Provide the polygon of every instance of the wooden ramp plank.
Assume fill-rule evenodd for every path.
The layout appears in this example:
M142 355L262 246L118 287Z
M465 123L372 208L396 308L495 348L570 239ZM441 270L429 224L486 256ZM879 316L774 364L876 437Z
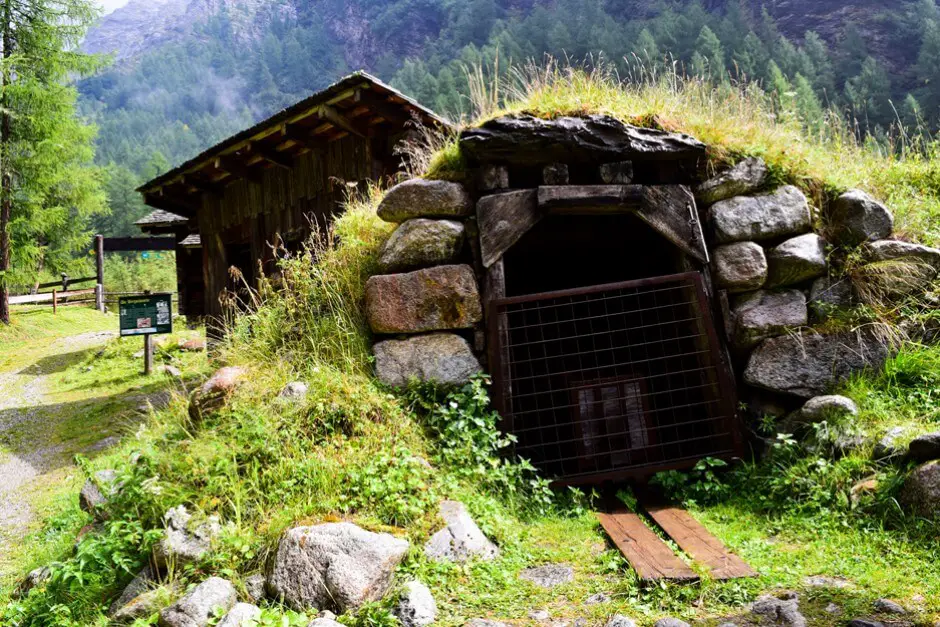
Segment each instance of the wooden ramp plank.
M730 552L724 544L682 508L671 506L652 506L645 509L653 519L679 546L687 554L710 569L714 578L721 580L749 577L755 577L758 573L739 557Z
M672 549L658 536L634 513L623 508L610 513L599 513L598 517L602 526L615 544L634 568L641 580L650 581L665 579L676 581L690 581L698 579L698 575L674 553Z

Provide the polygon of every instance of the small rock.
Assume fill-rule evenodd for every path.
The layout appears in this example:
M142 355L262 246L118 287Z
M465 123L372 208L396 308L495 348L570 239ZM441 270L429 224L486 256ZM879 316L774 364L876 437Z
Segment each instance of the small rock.
M28 595L30 591L48 581L51 576L51 568L44 566L30 571L17 587L14 593L14 598L24 598Z
M736 347L743 349L751 348L768 338L786 333L789 329L804 326L809 322L805 296L800 290L790 290L775 292L761 290L739 296L733 304L732 312L734 323L734 342Z
M145 354L145 351L141 350L136 352L132 354L132 358L136 359L140 359L144 358Z
M556 564L550 564L532 568L528 568L520 572L520 577L537 585L544 588L552 588L570 582L574 580L574 571L572 567L566 565Z
M635 621L625 616L618 614L616 614L610 618L605 625L605 627L636 627Z
M338 615L328 610L322 610L317 614L317 618L330 620L332 621L336 621Z
M768 272L766 287L778 287L794 285L823 276L827 269L826 251L825 240L813 233L809 233L788 240L767 252Z
M593 595L589 597L584 601L585 605L593 605L606 603L610 602L611 598L609 594L602 592Z
M445 521L445 527L433 535L425 545L425 553L429 559L459 562L463 562L475 557L485 560L490 560L496 557L499 553L498 549L483 533L471 517L463 504L455 501L443 501L440 506L440 517Z
M717 242L723 244L744 241L761 241L798 235L809 231L811 227L811 216L808 201L800 190L792 186L784 186L770 194L755 196L740 196L721 201L711 206L708 212L709 220L715 231Z
M863 496L876 493L879 487L879 483L876 477L871 477L858 482L850 489L850 500L852 504L857 504L861 501Z
M890 211L883 205L861 190L850 190L835 200L830 208L828 224L831 235L844 244L855 245L868 241L875 241L889 237L893 231L894 219Z
M885 627L882 622L870 619L862 618L855 618L848 623L848 627Z
M416 336L401 340L391 339L377 343L374 347L376 370L376 376L384 384L393 387L405 387L412 383L434 383L441 386L450 387L464 385L476 374L482 372L482 367L466 340L456 334L436 333L435 334Z
M761 288L767 280L768 264L763 248L754 242L741 242L717 247L713 252L713 261L717 283L721 287L726 289L731 293L745 292Z
M809 576L804 579L804 586L811 588L851 589L855 587L851 581L840 577L833 577L819 575L815 576Z
M404 627L424 627L435 622L437 615L437 607L430 590L422 583L418 581L409 581L405 586L394 613Z
M654 623L654 627L691 627L688 623L673 617L662 618L658 620Z
M863 434L845 433L838 436L832 444L832 450L834 457L839 458L845 457L860 450L866 445L867 440Z
M634 169L632 161L620 161L601 165L599 169L600 177L604 184L613 185L622 185L631 184L634 179Z
M543 181L545 185L567 185L569 182L569 169L567 165L562 163L554 163L548 165L543 168Z
M80 492L79 499L80 508L84 511L94 515L96 519L100 520L102 515L99 511L105 505L118 488L116 484L117 476L116 470L106 469L95 472L93 477L87 480Z
M877 599L873 604L875 611L882 613L897 614L899 615L907 613L907 610L899 604L894 601L887 599Z
M847 419L856 417L859 412L857 405L849 398L838 395L826 395L815 397L807 401L799 412L803 423L816 424L826 421L833 423L839 423Z
M910 442L908 450L908 458L918 463L922 463L940 459L940 432L936 432L919 436Z
M216 627L255 627L261 616L262 612L260 608L252 604L246 603L236 603L228 613L217 623Z
M441 218L462 217L471 215L474 208L472 199L463 186L457 183L436 180L412 179L395 186L387 192L377 209L378 216L388 222L400 223L413 218Z
M117 624L131 623L139 619L149 617L164 607L171 597L173 590L164 587L143 592L115 610L110 616L112 623Z
M345 627L340 623L333 618L318 617L310 622L306 627Z
M464 627L509 627L506 623L485 619L472 619L464 624Z
M280 540L271 572L268 577L268 587L272 596L281 598L293 609L300 611L316 608L335 610L339 612L354 611L365 603L382 598L390 586L395 569L408 551L409 543L386 533L369 532L353 524L344 522L294 528L287 531Z
M264 575L259 573L257 573L246 578L244 582L245 591L248 598L255 604L265 598L266 594L265 589L266 583Z
M181 505L169 510L164 517L166 525L165 537L154 546L154 562L160 569L164 568L171 562L179 566L197 561L209 551L212 541L221 533L221 526L217 516L211 516L204 522L196 526L191 525L192 517L185 506Z
M202 352L206 350L206 341L203 339L190 339L179 344L179 349L184 352Z
M799 601L795 594L790 593L783 599L770 596L761 596L752 606L751 611L755 614L772 620L780 624L792 627L805 627L807 623L805 618L799 611Z
M549 620L550 616L549 612L545 610L534 610L528 613L528 618L540 622Z
M162 365L158 370L158 371L172 378L178 379L182 378L182 372L177 368L171 365Z
M831 317L835 312L852 308L856 303L853 286L849 278L836 279L829 277L821 277L812 283L809 299L809 306L816 319L823 321Z
M237 598L237 593L234 587L229 581L216 577L211 577L201 583L175 603L160 612L159 623L160 627L206 627L218 609L228 611L235 605Z
M509 171L507 167L500 165L487 164L482 166L479 172L479 189L482 191L491 191L505 189L509 187Z
M378 263L379 273L386 274L410 271L428 267L455 263L458 259L464 244L465 236L464 225L460 222L444 220L434 220L419 218L403 222L389 237L381 251Z
M287 384L279 393L279 398L290 400L301 400L307 397L309 387L305 382L295 381Z
M248 378L248 371L240 367L223 367L215 372L205 383L194 391L190 397L189 416L194 422L198 422L206 415L221 408L227 400Z
M906 431L905 427L893 427L877 442L873 450L872 457L877 460L892 459L900 457L906 453L906 449L902 448L898 441L905 435Z
M719 175L699 185L694 191L696 199L701 205L708 205L738 196L744 196L759 190L765 184L768 174L768 169L765 162L758 158L747 158L732 167Z
M842 613L842 609L839 605L830 602L824 609L825 612L829 614L837 615Z
M738 627L737 623L731 622L723 622L718 625L718 627Z
M155 580L153 572L149 565L142 569L128 585L124 589L121 594L111 605L108 612L108 616L113 616L132 601L147 591Z
M910 510L926 518L940 518L940 462L935 461L926 463L916 468L903 484L900 495L900 502Z

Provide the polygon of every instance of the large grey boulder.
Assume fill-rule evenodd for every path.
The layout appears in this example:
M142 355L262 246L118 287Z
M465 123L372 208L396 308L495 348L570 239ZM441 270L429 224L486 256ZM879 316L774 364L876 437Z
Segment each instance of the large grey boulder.
M253 604L245 603L237 603L225 615L215 627L256 627L262 613L261 609Z
M825 395L812 398L804 404L800 412L802 422L809 424L816 424L826 421L833 423L839 423L858 416L859 410L855 402L846 397L838 395Z
M791 335L771 338L765 341L752 353L744 373L744 382L759 388L809 399L826 393L827 389L858 371L868 368L881 368L888 356L888 349L871 334L860 332L825 335L816 334L797 336Z
M879 240L869 243L866 247L866 252L869 259L876 262L899 260L905 260L917 262L931 267L935 270L940 270L940 249L932 248L918 244L895 240Z
M767 252L768 268L767 287L777 287L793 285L823 276L826 272L827 266L825 240L813 233L809 233L788 240Z
M435 220L418 218L405 221L394 231L385 244L380 254L378 265L380 272L384 274L408 271L438 265L452 264L457 261L463 247L465 235L464 225L460 222L445 220Z
M761 158L747 158L715 177L701 184L694 189L696 200L702 205L708 205L734 197L747 195L759 190L765 183L769 172L766 164Z
M233 585L227 580L217 577L211 577L195 587L192 591L185 595L175 603L160 612L158 623L160 627L206 627L217 611L227 612L234 606L237 600L237 593Z
M197 422L208 414L221 408L233 393L248 380L248 371L241 367L223 367L218 370L200 387L193 391L190 397L189 414L192 421Z
M940 459L940 431L919 436L910 442L908 450L908 458L919 463L927 462Z
M341 522L289 529L281 538L268 580L269 591L275 598L279 598L299 612L313 608L326 609L340 613L357 610L364 603L381 599L389 589L395 569L408 551L409 542L385 533L373 533L350 523Z
M739 296L734 303L732 313L734 324L734 343L736 347L744 349L751 348L768 338L786 333L790 329L804 326L809 322L805 295L798 290L770 291L761 290Z
M217 516L212 516L202 522L196 522L183 504L171 509L165 514L164 519L166 525L164 537L154 547L154 562L158 568L164 568L172 563L178 567L198 560L208 552L214 539L221 533L221 526Z
M388 222L400 223L413 218L445 218L471 216L474 207L470 196L462 185L453 182L419 179L409 180L397 185L388 191L377 209L378 216Z
M478 285L472 268L466 265L452 265L431 268L403 274L373 276L367 281L365 299L366 315L373 332L377 334L421 333L430 331L471 328L483 318Z
M572 567L562 564L549 564L525 569L519 573L521 578L531 582L540 587L549 589L563 584L572 582L574 579L574 571Z
M556 162L603 164L615 161L643 159L648 160L675 160L696 162L705 155L706 145L687 135L631 126L609 116L563 117L547 120L528 115L513 115L491 120L480 126L463 131L460 138L461 152L475 162L492 162L534 166L542 166Z
M495 558L499 552L497 547L483 534L462 503L454 501L443 501L440 506L439 514L445 523L445 527L433 535L425 545L425 553L431 560L463 562L473 558L488 560Z
M830 234L836 241L849 245L856 245L868 241L873 241L889 237L893 231L894 219L892 213L882 204L863 191L859 190L850 190L837 198L832 204L829 211L828 224Z
M482 368L467 341L458 335L445 333L416 336L400 340L395 339L379 342L374 347L377 378L384 384L394 387L404 387L412 383L433 383L446 387L460 386L468 382L472 376L481 372Z
M412 580L404 586L394 613L404 627L425 627L435 622L437 618L437 607L430 590L421 582Z
M91 514L98 520L103 519L103 514L100 510L117 491L120 487L117 482L117 471L112 469L106 469L95 472L92 478L87 479L79 495L79 503L82 510Z
M811 286L809 298L809 307L814 317L819 320L826 320L834 314L851 308L856 304L853 286L851 280L847 278L835 278L824 276L815 280Z
M715 277L718 285L732 293L745 292L761 288L767 280L768 270L768 264L763 247L753 242L740 242L715 248L713 252L713 263L715 270Z
M760 241L798 235L809 231L811 227L811 215L808 202L804 194L794 186L784 186L769 194L754 196L739 196L713 204L708 212L709 221L715 231L716 241L721 244L743 241Z
M902 504L915 513L926 518L940 518L940 462L933 461L918 466L905 481L901 488L900 499Z

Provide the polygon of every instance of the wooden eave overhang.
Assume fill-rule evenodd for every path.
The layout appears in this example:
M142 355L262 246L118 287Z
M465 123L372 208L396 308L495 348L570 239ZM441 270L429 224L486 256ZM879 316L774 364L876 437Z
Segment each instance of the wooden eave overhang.
M329 142L351 135L372 137L388 126L400 128L412 121L431 127L450 128L450 123L401 93L364 72L358 72L205 151L191 160L137 188L149 206L192 218L199 210L202 194L220 192L227 184L240 179L260 181L264 168L292 168L295 157L306 152L323 150Z

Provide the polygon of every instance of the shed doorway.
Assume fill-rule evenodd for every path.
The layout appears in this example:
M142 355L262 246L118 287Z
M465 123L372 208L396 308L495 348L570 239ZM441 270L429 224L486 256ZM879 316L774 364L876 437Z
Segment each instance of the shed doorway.
M733 387L721 364L720 350L702 274L687 269L681 251L635 216L621 214L612 216L547 216L508 251L503 260L506 298L492 300L490 326L496 402L506 422L505 429L517 437L516 452L562 484L581 484L644 476L666 469L688 467L705 456L728 457L736 453Z

